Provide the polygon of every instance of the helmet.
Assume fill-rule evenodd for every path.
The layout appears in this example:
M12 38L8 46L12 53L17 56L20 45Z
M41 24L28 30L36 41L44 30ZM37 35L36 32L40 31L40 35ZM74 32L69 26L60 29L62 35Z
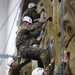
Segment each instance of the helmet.
M24 21L28 21L26 22L32 23L32 19L28 16L26 16L21 20Z
M31 75L42 75L44 71L44 69L42 68L37 68L33 70Z
M15 60L10 60L8 64L8 66L12 66L11 65L14 61Z
M29 3L28 6L28 8L33 8L31 7L37 6L33 3Z

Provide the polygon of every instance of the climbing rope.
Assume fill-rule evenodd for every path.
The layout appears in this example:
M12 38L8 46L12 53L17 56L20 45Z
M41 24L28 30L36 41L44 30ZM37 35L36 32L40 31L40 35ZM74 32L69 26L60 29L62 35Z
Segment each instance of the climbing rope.
M61 34L60 40L61 38L60 42L61 46L60 44L60 63L61 65L63 58L64 60L64 32L63 19L64 14L63 9L63 0L59 0L60 8L60 23L61 31L60 30ZM60 75L64 75L64 62L60 67Z
M5 53L6 47L7 47L10 36L13 29L14 25L17 15L17 14L19 10L20 5L20 3L16 14L12 25L11 30L8 37L6 44L3 51L3 56ZM0 65L2 65L2 63L3 63L5 59L2 58L0 62ZM19 0L19 1L20 1L21 0Z
M1 31L10 17L11 15L14 11L20 0L19 0L16 5L15 5L13 9L5 21L1 27L0 30Z

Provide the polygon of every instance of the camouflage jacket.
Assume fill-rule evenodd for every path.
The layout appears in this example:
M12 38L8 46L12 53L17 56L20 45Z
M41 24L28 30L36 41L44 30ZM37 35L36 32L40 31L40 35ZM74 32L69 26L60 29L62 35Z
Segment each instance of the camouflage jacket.
M9 71L9 75L19 75L19 73L21 69L25 64L27 62L25 62L21 64L16 66L17 67L10 67Z
M47 73L47 75L53 75L54 67L54 62L51 66L49 65L47 66L45 70Z
M32 20L39 18L40 18L40 14L35 11L30 10L32 9L28 9L23 13L22 18L25 16L29 16L33 19Z
M28 27L24 26L20 26L22 27L18 30L18 33L16 39L16 46L19 51L20 49L21 45L22 47L28 45L30 45L31 41L31 40L33 37L36 38L38 37L41 31L41 28L39 27L41 27L43 23L39 22L41 23L36 23L36 25L31 25Z

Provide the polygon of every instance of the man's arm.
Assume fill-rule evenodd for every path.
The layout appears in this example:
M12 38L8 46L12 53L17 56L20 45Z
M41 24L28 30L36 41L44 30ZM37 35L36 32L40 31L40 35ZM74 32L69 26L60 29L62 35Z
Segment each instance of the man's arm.
M33 32L30 32L29 36L35 38L37 38L39 35L41 31L41 28L38 29Z
M23 64L22 62L19 66L20 69L22 67L31 61L30 59L26 59Z
M51 60L50 64L48 65L46 69L45 69L48 75L52 74L54 70L54 67L55 59L54 56Z
M22 18L25 16L28 16L30 12L30 9L28 9L23 13Z
M29 31L33 31L33 30L41 28L41 26L49 20L50 20L50 17L47 17L46 19L41 22L37 23L33 24L35 25L31 25L27 28L25 29Z

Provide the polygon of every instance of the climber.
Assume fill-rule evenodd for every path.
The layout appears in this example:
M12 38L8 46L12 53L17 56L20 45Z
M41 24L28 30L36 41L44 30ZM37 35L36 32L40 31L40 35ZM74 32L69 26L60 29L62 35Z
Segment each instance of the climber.
M20 53L21 57L25 59L38 60L39 66L39 67L43 67L42 61L43 60L43 63L44 62L46 62L46 61L44 61L45 59L44 58L45 57L47 61L48 59L49 62L49 57L48 50L43 49L36 47L30 46L32 45L31 40L33 37L36 38L37 38L41 30L42 29L46 27L46 25L44 23L48 21L50 18L51 17L47 17L44 21L43 19L43 22L36 23L38 24L36 25L32 25L32 20L29 16L25 16L22 21L23 21L21 26L19 30L18 29L18 33L16 39L16 45L17 49ZM44 56L42 60L42 55L42 53L43 55L45 52L45 55Z
M22 18L22 20L25 16L29 16L32 20L34 23L34 18L35 19L40 18L40 15L44 9L42 9L37 13L36 9L37 11L37 5L34 4L36 3L29 3L28 5L28 9L23 13ZM38 20L35 21L36 23Z

